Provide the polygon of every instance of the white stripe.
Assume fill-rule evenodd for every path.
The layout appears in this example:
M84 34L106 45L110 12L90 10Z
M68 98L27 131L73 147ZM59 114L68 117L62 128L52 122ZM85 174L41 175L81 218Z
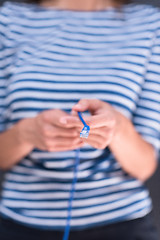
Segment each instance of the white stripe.
M79 190L86 190L98 188L108 187L109 191L113 192L112 191L112 189L116 191L119 189L121 190L131 188L141 187L142 185L142 183L137 180L131 182L127 182L127 179L125 183L123 182L125 181L119 181L122 179L118 177L118 179L114 178L114 182L112 179L111 181L107 179L103 180L96 181L92 182L86 182L82 183L78 182L76 186L76 189ZM4 182L3 185L4 188L12 189L13 190L32 191L49 190L70 190L71 185L67 183L45 183L29 184L29 183L26 185L20 183L16 183ZM119 185L117 186L113 186L117 184Z
M108 213L104 213L99 216L94 216L86 218L80 219L72 219L71 222L71 226L84 226L88 224L91 224L105 221L114 219L117 217L122 217L126 214L131 214L130 217L134 211L136 211L144 209L146 206L146 208L144 211L144 215L146 214L146 210L147 208L149 213L150 211L150 199L149 201L148 199L144 201L121 210L117 210L114 212ZM6 207L1 205L0 210L2 213L6 214L12 218L25 223L38 225L49 226L65 226L66 224L66 220L62 220L56 219L57 220L51 219L52 220L45 219L45 222L44 219L33 218L20 215L16 213L11 210L7 209Z
M32 159L51 159L55 158L53 159L64 158L75 158L75 152L73 151L56 152L44 152L38 153L40 152L34 152L34 151L30 153L29 156ZM91 148L92 151L86 152L84 152L80 151L79 155L81 160L85 159L89 160L90 159L96 158L100 156L101 156L104 151L102 150L97 149L93 151L93 150L93 148ZM87 147L88 149L88 146Z
M120 195L110 197L110 200L109 200L105 202L107 203L102 206L97 206L93 207L93 206L82 209L78 209L78 210L73 209L72 213L72 217L84 217L91 214L97 214L112 210L114 211L116 208L123 207L132 203L136 200L137 201L142 200L145 198L145 194L135 194L135 197L130 198L128 197L127 199L128 194L124 193L121 197ZM67 211L55 211L49 210L51 211L45 211L27 210L23 210L23 214L25 215L39 217L52 217L57 218L59 217L63 218L67 217ZM113 203L109 203L112 201L115 201L117 202ZM118 199L120 200L118 201L116 201L117 199ZM124 200L121 200L119 199L123 199Z
M17 192L7 190L3 190L3 194L4 198L12 198L16 200L16 199L33 200L46 200L44 201L51 199L51 200L60 199L58 200L68 199L69 197L69 192L63 192L43 193L34 193L30 194L30 193L19 192L15 191ZM96 195L99 199L100 198L102 197L97 195L103 195L108 194L111 199L113 200L117 200L126 196L130 196L130 194L135 194L137 190L133 189L126 192L113 193L109 191L112 189L104 188L102 189L93 190L85 191L75 192L74 197L74 199L82 199L83 202L83 198L95 197ZM123 184L123 189L127 188L126 187L126 184ZM110 201L109 199L108 201ZM118 191L118 188L117 189Z
M38 176L49 178L56 179L54 178L61 179L72 179L74 175L75 174L71 171L68 172L64 171L66 172L58 171L60 172L56 171L41 170L37 169L31 169L19 166L14 166L12 169L13 173L14 172L25 174L28 174L26 173L30 174L32 172L33 175ZM85 178L89 176L90 176L91 172L91 170L86 170L82 172L78 172L78 178Z
M10 91L16 90L16 89L20 90L22 88L33 88L33 91L39 91L39 89L50 90L51 92L51 89L56 90L63 90L61 89L68 90L74 90L76 89L80 91L81 90L90 90L88 91L95 90L99 90L101 91L110 90L121 93L125 93L134 99L135 97L135 92L129 87L131 87L128 81L128 86L124 85L124 83L120 81L118 82L121 84L123 84L123 86L118 85L110 83L111 84L97 83L93 84L89 83L85 83L84 85L80 83L67 83L66 85L64 82L62 86L62 84L48 83L47 84L44 82L38 82L38 90L36 85L35 87L35 82L26 82L22 81L10 86ZM45 69L45 71L49 72L49 70ZM72 74L74 72L73 68L72 70ZM153 89L154 89L157 87L155 86ZM94 72L93 70L92 74ZM101 71L103 71L102 69ZM158 87L158 84L157 85Z
M73 204L72 203L73 207L85 207L85 210L81 209L82 212L85 211L87 212L87 209L89 210L91 208L94 212L93 208L94 209L93 205L98 205L107 203L107 204L106 208L104 205L99 208L101 208L105 210L111 210L134 202L138 200L142 200L148 197L148 192L144 191L146 192L143 192L132 195L124 200L120 200L112 203L112 201L114 201L118 199L118 195L120 198L120 194L113 195L109 196L103 196L94 198L86 199L82 199L78 200L74 199ZM68 202L66 199L65 201L61 200L55 202L51 202L43 201L45 202L34 201L34 202L13 200L4 200L6 199L2 200L2 204L8 207L21 208L37 209L38 208L46 209L46 208L50 209L55 208L67 208L68 204ZM127 192L125 197L125 193L123 193L125 198L126 196L127 198L128 194Z
M38 91L34 92L25 91L25 97L35 98L34 99L36 100L32 101L26 101L28 100L23 101L15 102L12 104L12 109L16 109L23 107L31 106L33 107L42 108L43 99L47 99L51 101L52 99L55 100L62 100L64 101L68 99L71 101L76 100L78 101L80 99L89 97L91 99L95 99L97 95L98 100L99 99L102 99L106 101L110 101L119 102L122 104L126 104L128 106L132 105L133 102L134 101L126 98L127 97L115 95L108 93L109 94L95 93L71 93L73 92L67 93L49 93L48 91L46 95L46 93L36 92ZM19 99L24 98L24 93L22 92L15 92L17 93L12 93L8 98L8 103L12 102L15 99ZM52 102L48 103L47 104L46 109L51 106L52 107L54 106ZM40 103L35 101L37 100L36 99L40 99ZM64 104L65 103L61 103L62 107ZM44 104L46 105L45 101Z
M99 54L94 51L92 52L88 55L87 56L83 53L79 51L77 54L76 49L69 53L76 54L72 56L71 54L67 55L67 53L63 53L64 49L60 51L57 53L57 49L54 48L50 46L52 44L48 44L50 48L48 49L47 50L48 46L44 46L46 45L44 44L38 48L35 46L32 48L27 46L24 50L33 54L30 56L22 51L21 56L24 59L19 62L29 62L32 60L36 61L35 60L35 56L36 58L44 57L49 60L53 59L71 62L72 61L77 61L86 62L90 63L90 62L94 61L93 57L96 57L96 62L106 62L108 58L108 56L107 52L103 50L103 55L101 50ZM124 56L124 54L129 54L127 55L135 54L136 49L132 49L134 48L131 46L129 46L125 49L122 48L122 49L117 48L117 42L116 45L115 50L113 49L110 54L111 55L115 54L116 56L119 54ZM144 44L144 42L143 40L140 47L139 43L138 41L137 46L137 50L141 56L145 56L149 55L149 49L145 48L144 48L139 51L139 50L141 46L142 48ZM39 49L40 47L41 51L39 51ZM69 38L68 41L70 41ZM118 46L121 47L121 46L122 45ZM84 57L85 55L85 59Z
M150 127L156 130L159 130L159 125L160 127L159 123L154 121L154 118L153 120L151 119L144 119L140 117L135 116L137 117L134 118L134 122L135 126L137 124L142 124L142 127L144 125L148 127Z
M154 120L155 118L156 122L158 118L159 120L160 113L152 111L152 107L153 106L148 106L151 110L151 112L149 109L145 109L142 107L143 108L139 107L136 112L136 113L140 115L138 116L146 117L147 118L149 114L150 112L150 116L149 117L153 119Z
M17 182L22 182L20 183L25 182L29 182L27 183L32 182L38 182L42 180L44 181L48 179L41 178L43 177L33 176L27 176L14 174L10 173L6 173L5 175L5 179L8 180L9 180L13 181L13 179Z

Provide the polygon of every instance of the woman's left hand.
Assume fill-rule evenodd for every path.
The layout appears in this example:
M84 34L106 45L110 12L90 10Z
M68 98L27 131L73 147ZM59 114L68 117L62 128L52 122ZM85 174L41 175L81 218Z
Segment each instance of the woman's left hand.
M121 119L120 117L120 113L115 110L111 105L105 102L95 99L82 99L73 107L72 112L72 116L67 116L62 118L60 121L69 126L70 125L73 127L79 127L79 131L81 131L83 127L83 125L79 119L78 115L77 114L78 111L83 112L87 110L91 113L91 116L85 117L86 124L90 126L90 131L89 136L87 139L83 139L83 141L98 149L103 149L107 147L112 142L115 135L117 135L120 124Z

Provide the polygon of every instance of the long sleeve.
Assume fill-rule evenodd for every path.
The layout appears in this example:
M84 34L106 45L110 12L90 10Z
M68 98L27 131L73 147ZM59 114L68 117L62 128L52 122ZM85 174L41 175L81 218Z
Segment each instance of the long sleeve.
M133 122L136 128L136 129L142 136L146 141L153 145L158 155L160 147L160 26L156 33L156 37L154 42L154 46L152 48L150 60L148 63L147 71L145 76L144 83L142 87L141 94L140 94L136 110L133 117Z
M6 88L7 72L6 74L7 60L6 53L7 51L5 46L6 36L5 37L6 32L6 28L8 20L8 19L2 12L2 8L0 8L0 132L4 131L5 129L5 114L4 114L6 107L5 99L6 97Z

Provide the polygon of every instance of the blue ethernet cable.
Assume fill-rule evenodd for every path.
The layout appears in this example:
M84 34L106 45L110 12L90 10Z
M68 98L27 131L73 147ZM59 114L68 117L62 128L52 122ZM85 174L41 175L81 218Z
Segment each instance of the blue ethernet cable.
M79 152L80 154L80 149L76 149L76 154L75 163L73 179L70 194L70 198L68 204L68 211L67 222L65 228L64 234L63 236L63 240L67 240L69 239L70 227L71 220L72 216L72 205L74 197L75 189L78 177L78 170L80 159ZM78 112L78 115L80 119L84 126L80 134L80 137L83 138L88 138L89 134L90 128L85 122L80 112Z
M77 181L78 175L78 170L80 158L79 155L80 149L76 149L76 153L75 164L74 173L71 189L70 194L70 198L68 204L68 211L67 222L65 228L64 234L63 236L63 240L67 240L69 239L70 225L71 220L72 216L72 204L73 202L75 189Z

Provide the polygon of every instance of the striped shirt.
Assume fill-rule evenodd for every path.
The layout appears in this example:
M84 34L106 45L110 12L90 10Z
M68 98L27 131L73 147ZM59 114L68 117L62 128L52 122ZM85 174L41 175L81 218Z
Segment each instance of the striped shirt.
M54 8L49 9L31 4L19 4L7 3L0 9L0 132L5 131L22 119L36 116L39 112L49 109L61 109L67 112L71 111L73 105L83 98L93 99L99 99L110 104L132 121L137 131L148 142L153 145L154 149L158 153L160 146L160 14L159 10L150 6L132 4L123 6L121 10L114 8L105 9L101 11L85 12L79 11L61 10ZM57 152L48 152L35 149L7 172L6 171L3 187L0 209L2 216L32 227L48 229L64 229L66 222L68 202L72 179L75 160L75 151ZM109 149L100 150L87 145L80 149L80 163L73 207L71 228L77 230L141 217L150 212L152 205L148 192L142 182L132 177L123 170Z

